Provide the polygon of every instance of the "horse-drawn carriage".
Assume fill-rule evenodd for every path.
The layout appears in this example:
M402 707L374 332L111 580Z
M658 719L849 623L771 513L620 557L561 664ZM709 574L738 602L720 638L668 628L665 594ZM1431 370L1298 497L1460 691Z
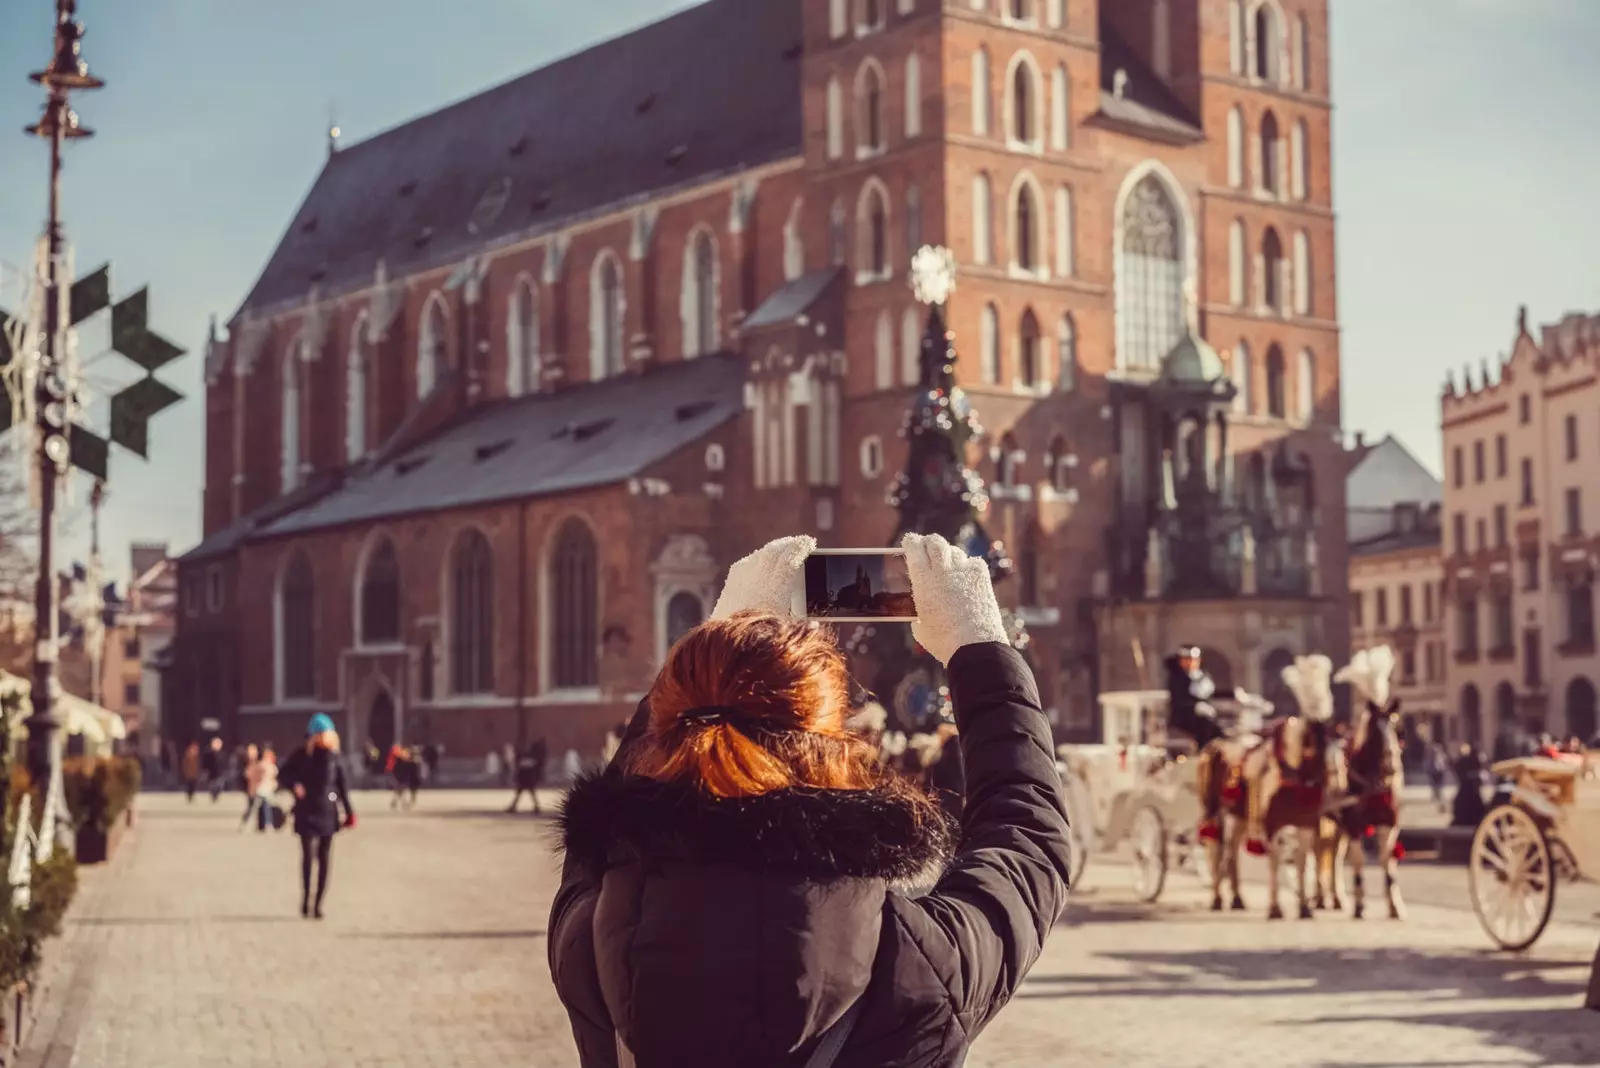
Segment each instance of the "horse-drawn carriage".
M1504 950L1522 950L1532 945L1541 936L1553 912L1558 882L1600 877L1600 762L1576 754L1570 758L1530 757L1502 761L1491 766L1493 775L1513 781L1509 798L1492 809L1479 825L1472 842L1468 873L1469 889L1475 912L1486 933Z

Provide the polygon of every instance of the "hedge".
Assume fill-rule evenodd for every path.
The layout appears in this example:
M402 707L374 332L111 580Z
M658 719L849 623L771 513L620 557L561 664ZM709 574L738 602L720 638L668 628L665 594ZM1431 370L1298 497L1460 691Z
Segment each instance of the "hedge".
M63 760L62 771L65 800L75 827L91 826L106 833L132 804L142 786L142 766L134 757L70 757ZM33 783L25 767L14 764L10 770L10 792L7 811L14 812L23 795L33 790ZM35 795L36 816L41 799Z

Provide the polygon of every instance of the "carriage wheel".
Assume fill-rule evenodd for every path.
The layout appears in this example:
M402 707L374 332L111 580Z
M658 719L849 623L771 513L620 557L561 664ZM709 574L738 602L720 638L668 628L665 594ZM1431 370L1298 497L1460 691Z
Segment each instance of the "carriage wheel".
M1168 843L1166 827L1159 812L1152 805L1144 805L1135 813L1130 836L1134 848L1135 866L1135 888L1140 900L1147 903L1154 903L1161 894L1166 876L1168 859Z
M1491 810L1479 826L1473 838L1468 873L1469 889L1475 913L1483 929L1501 948L1514 951L1526 949L1538 939L1551 918L1555 899L1556 880L1550 846L1541 828L1523 808L1512 804L1503 804Z

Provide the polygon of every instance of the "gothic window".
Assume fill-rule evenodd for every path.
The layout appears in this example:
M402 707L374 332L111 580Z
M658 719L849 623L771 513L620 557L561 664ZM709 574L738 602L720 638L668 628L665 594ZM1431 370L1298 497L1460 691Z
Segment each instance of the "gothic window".
M1182 226L1177 207L1160 178L1148 173L1129 192L1120 222L1121 249L1117 267L1116 298L1119 327L1118 366L1154 369L1183 335L1186 319L1184 288L1185 271Z
M1003 487L1013 487L1018 483L1020 451L1015 437L1009 432L1002 437L996 462L995 480L997 485Z
M843 266L846 259L845 208L842 202L836 200L830 210L829 223L829 248L830 262L835 266Z
M1247 253L1244 221L1237 219L1230 225L1229 240L1229 285L1230 303L1235 306L1243 306L1246 298L1246 275L1245 262Z
M1245 179L1245 166L1244 121L1242 109L1236 106L1228 112L1227 129L1227 160L1228 180L1230 187L1239 188L1243 186Z
M980 365L982 380L985 384L996 384L999 380L1000 331L998 310L993 303L984 306L980 334Z
M548 566L545 585L550 599L550 651L551 689L593 688L598 682L598 650L599 646L597 545L588 525L574 516L566 520L556 536Z
M1279 38L1280 32L1276 10L1270 3L1262 2L1256 9L1254 20L1254 46L1252 60L1252 72L1257 79L1276 82L1278 73L1278 55L1280 48Z
M1031 21L1035 18L1034 7L1036 0L1006 0L1008 12L1014 21Z
M277 622L279 661L279 692L282 700L304 700L316 697L314 672L316 631L313 574L309 558L304 551L295 551L279 579Z
M700 624L704 617L704 607L699 597L687 591L680 591L669 599L666 610L667 640L668 649L676 644L681 638Z
M591 379L596 381L621 373L625 368L623 282L620 266L614 254L605 250L595 260L591 285Z
M1297 390L1297 415L1302 422L1308 424L1314 420L1315 412L1315 358L1310 349L1303 349L1299 354L1296 378Z
M493 554L487 538L479 531L468 531L458 539L451 558L449 635L451 690L453 694L488 694L494 691L493 660Z
M859 8L859 19L858 28L863 32L882 28L884 24L886 0L858 0Z
M837 77L829 79L826 92L826 150L828 159L839 159L843 154L843 104L842 89Z
M1231 378L1236 390L1234 405L1235 411L1244 414L1253 413L1252 384L1252 362L1248 345L1242 340L1238 345L1232 357Z
M1070 313L1063 316L1059 324L1057 341L1058 357L1057 389L1061 391L1070 391L1076 389L1078 374L1078 353L1077 328L1073 317Z
M1305 231L1296 231L1293 240L1293 307L1296 315L1311 315L1311 267L1308 236Z
M1310 40L1308 23L1305 14L1297 16L1295 31L1295 54L1296 58L1295 81L1297 88L1308 91L1310 83Z
M922 123L922 95L920 73L920 59L917 53L912 53L906 58L905 73L905 134L908 139L920 135Z
M869 59L861 66L856 79L856 139L858 156L880 152L885 146L883 116L883 74L876 61Z
M710 231L704 227L697 229L685 249L682 303L685 357L692 357L715 352L720 343L718 305L719 262L716 242Z
M1031 57L1020 53L1013 63L1011 77L1009 106L1010 116L1010 137L1014 144L1027 147L1037 147L1040 141L1039 118L1040 82L1038 70Z
M890 310L884 309L879 312L876 323L874 352L875 356L875 384L878 389L887 389L893 385L893 365L894 359L893 326Z
M911 185L906 192L906 230L907 262L910 262L922 245L922 211L919 186Z
M1263 277L1262 281L1263 303L1266 308L1275 312L1281 312L1283 307L1283 251L1280 239L1275 228L1269 226L1263 236L1261 257Z
M901 341L902 382L907 385L916 385L920 379L920 362L921 328L918 306L914 305L907 308L903 317Z
M1047 474L1052 489L1059 493L1065 493L1070 487L1071 470L1068 459L1068 448L1065 440L1059 433L1050 440L1046 456Z
M1015 204L1015 213L1013 223L1013 236L1016 267L1031 273L1039 270L1037 232L1039 225L1037 202L1032 184L1025 180L1018 183Z
M858 276L872 280L887 279L891 270L888 242L888 226L887 195L881 183L872 178L863 188L858 206L857 231L860 246L858 250Z
M1291 129L1290 157L1291 161L1291 194L1295 199L1304 200L1308 198L1308 187L1309 153L1307 125L1303 119L1295 122Z
M537 391L541 383L540 334L537 292L531 278L521 277L514 288L507 321L507 394L514 397Z
M1268 415L1280 419L1285 418L1287 413L1286 402L1286 370L1282 350L1276 343L1267 350L1266 363L1266 380Z
M989 55L985 49L979 48L972 56L971 92L972 96L972 133L984 137L989 133L990 95Z
M367 401L370 354L367 338L368 319L364 313L358 317L352 331L346 357L346 391L345 402L346 460L353 463L363 458L367 451Z
M400 576L396 552L392 540L383 536L369 552L361 576L359 613L360 627L359 643L366 646L398 642L401 636L400 619Z
M442 377L449 363L449 320L444 298L435 292L428 300L423 311L416 368L416 394L418 399L424 399L430 395Z
M1067 70L1065 66L1057 66L1052 75L1051 146L1053 150L1064 151L1069 147L1071 122L1070 109L1070 90Z
M974 178L973 189L973 210L972 225L974 262L980 265L990 264L993 260L993 247L991 227L992 219L992 189L989 177L981 173Z
M1061 185L1056 191L1055 218L1056 259L1056 271L1061 277L1066 278L1073 276L1075 272L1074 207L1071 188Z
M1277 120L1272 112L1268 111L1261 120L1260 139L1260 159L1259 164L1262 189L1275 196L1281 195L1281 178L1278 165L1279 155L1279 132Z
M1023 387L1032 389L1039 382L1040 357L1040 328L1036 317L1031 309L1024 312L1019 332L1018 363L1018 380Z
M286 494L298 487L301 462L300 438L301 434L301 382L305 371L301 355L302 343L297 337L284 354L281 365L280 428L281 463L280 470L280 492Z
M1244 19L1242 0L1229 0L1228 9L1228 27L1230 72L1241 75L1244 71Z
M786 281L794 280L804 274L806 269L805 252L802 233L804 217L804 206L803 199L795 198L784 227L784 268Z

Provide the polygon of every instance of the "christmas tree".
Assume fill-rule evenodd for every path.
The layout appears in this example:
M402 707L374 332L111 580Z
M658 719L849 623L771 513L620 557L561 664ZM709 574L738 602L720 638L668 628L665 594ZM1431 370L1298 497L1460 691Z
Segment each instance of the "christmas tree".
M908 444L906 468L894 480L886 500L899 513L893 544L897 546L905 533L937 534L987 562L996 582L1010 576L1014 566L1002 543L989 537L981 520L990 503L983 478L965 462L969 445L983 435L970 401L955 382L956 348L944 321L943 307L954 286L954 262L949 250L923 247L912 261L912 284L918 300L930 308L920 347L920 375L917 391L900 432ZM899 625L860 626L847 645L871 664L871 687L904 730L927 731L950 718L950 700L940 664L914 641L907 626ZM1029 637L1014 613L1006 612L1007 625L1013 646L1025 649Z

